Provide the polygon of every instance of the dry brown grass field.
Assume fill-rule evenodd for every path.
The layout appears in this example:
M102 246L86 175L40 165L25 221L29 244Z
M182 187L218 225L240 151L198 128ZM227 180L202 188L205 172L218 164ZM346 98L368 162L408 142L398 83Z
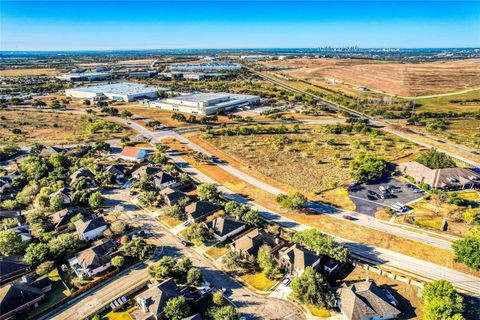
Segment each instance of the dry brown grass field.
M276 203L274 195L256 187L232 175L218 166L195 161L191 155L192 151L189 147L175 139L165 139L161 141L178 154L188 163L214 180L220 182L229 190L254 201L268 209L281 214L298 222L317 228L322 231L331 234L335 234L343 238L384 248L464 272L469 274L480 275L480 272L476 272L462 264L454 262L452 252L427 245L368 228L340 219L326 215L312 215L283 209ZM229 157L222 157L217 154L218 158L227 162ZM242 167L237 167L235 163L229 162L242 171Z
M447 128L446 130L442 130L430 131L424 126L407 126L415 131L442 139L444 139L447 141L467 146L467 147L476 148L475 142L480 140L480 120L472 119L445 119L445 121ZM401 124L405 126L407 121L400 121Z
M91 116L47 111L6 111L0 111L0 144L4 144L10 142L22 145L26 145L37 142L46 145L65 145L77 143L95 141L101 139L111 139L125 136L131 133L126 127L123 133L117 133L113 134L101 133L92 134L86 131ZM14 134L11 130L15 128L20 129L24 134Z
M23 76L27 76L46 75L51 76L59 74L57 73L59 72L55 69L45 69L40 68L36 69L12 69L0 70L0 77L3 76L12 76L10 77L19 76L17 77Z
M418 152L421 147L392 135L380 133L376 136L355 134L333 134L325 131L325 125L304 126L299 133L290 133L283 135L268 134L244 136L223 136L214 138L210 142L222 151L245 165L272 179L306 193L319 193L345 184L350 181L349 166L351 162L359 152L364 151L384 156L386 160L393 161L407 157ZM328 143L329 139L333 139L334 146Z
M290 66L292 70L282 70L282 73L292 77L313 79L324 78L333 78L347 83L365 87L392 94L403 96L426 95L454 91L460 89L480 86L480 59L472 59L453 61L443 61L420 63L407 63L352 59L348 60L324 59L300 59L277 60L264 62L266 66Z

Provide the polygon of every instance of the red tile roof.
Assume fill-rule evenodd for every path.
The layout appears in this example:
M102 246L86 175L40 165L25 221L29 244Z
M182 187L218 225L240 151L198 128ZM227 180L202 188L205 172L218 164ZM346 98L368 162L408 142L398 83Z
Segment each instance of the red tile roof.
M135 157L134 158L138 156L142 149L134 147L126 146L126 148L125 146L120 154L120 156L133 157Z

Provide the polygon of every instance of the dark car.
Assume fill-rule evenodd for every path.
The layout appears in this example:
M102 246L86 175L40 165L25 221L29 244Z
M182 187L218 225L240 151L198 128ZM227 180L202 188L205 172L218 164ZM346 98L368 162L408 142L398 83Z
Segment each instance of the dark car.
M367 190L367 195L376 196L377 196L377 193L371 190Z
M373 200L371 201L376 200L377 200L377 197L375 196L373 196L369 194L368 196L367 194L367 199L369 200Z
M188 241L182 240L181 243L186 246L189 247L193 246L193 243Z
M353 221L354 219L354 218L348 215L344 214L343 216L342 214L342 218L343 218L347 220Z

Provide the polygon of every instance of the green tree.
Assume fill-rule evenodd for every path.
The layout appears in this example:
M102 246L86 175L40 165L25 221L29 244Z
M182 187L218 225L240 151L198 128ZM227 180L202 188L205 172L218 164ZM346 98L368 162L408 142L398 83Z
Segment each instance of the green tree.
M184 238L189 241L197 241L202 243L210 239L211 239L212 235L210 231L204 226L204 224L199 223L195 223L193 224L184 230L183 234Z
M1 208L7 210L12 210L18 207L19 205L18 201L10 199L11 200L6 200L1 203Z
M356 156L355 160L351 163L350 167L351 173L351 177L359 181L366 181L371 180L382 177L386 173L387 167L387 163L382 157L362 152Z
M180 220L183 220L184 216L184 215L181 209L178 205L174 205L172 206L165 206L163 209L164 216L165 215L171 217L173 217Z
M99 191L96 191L89 196L88 202L91 208L96 209L100 207L103 204L104 200L103 196L102 195Z
M223 295L221 291L216 291L212 296L212 302L217 306L221 306L225 303Z
M25 250L24 260L29 264L34 265L39 264L47 260L49 256L49 248L47 244L43 243L30 243L26 249Z
M19 254L23 251L24 247L24 243L22 242L20 233L17 232L11 229L3 231L0 232L0 253L4 255L8 255Z
M220 193L216 185L207 183L204 183L199 186L197 190L197 193L200 200L205 200L213 202L215 202L219 199L220 195Z
M152 277L160 279L164 279L172 276L175 271L174 270L177 264L176 260L172 257L168 256L163 256L160 260L149 266L149 273Z
M69 257L76 253L81 246L82 242L77 236L73 234L65 233L66 234L61 234L56 237L52 239L48 242L48 246L51 254L55 257Z
M133 116L132 112L131 112L127 110L123 110L120 114L121 117L131 117Z
M295 233L294 233L292 237L292 241L301 245L311 250L328 256L338 261L342 262L346 262L349 253L348 249L342 246L337 246L335 245L332 237L323 233L317 229L310 229Z
M110 228L114 233L118 235L123 233L124 232L126 228L126 224L125 222L120 220L117 220L112 223L111 222Z
M189 304L185 301L185 297L183 296L179 296L177 297L171 298L167 301L165 306L163 310L164 312L165 317L170 320L181 320L186 317L190 314L190 308Z
M202 275L199 269L193 267L189 269L187 275L187 282L193 285L200 285L202 281Z
M466 223L471 224L478 223L480 220L480 209L467 209L462 215L463 218Z
M471 228L467 234L464 239L454 241L452 247L454 251L454 257L456 261L462 262L466 265L475 270L478 271L480 270L480 225Z
M440 152L433 148L423 153L417 157L416 161L422 164L431 169L453 168L457 167L455 163L451 157L444 153Z
M302 303L316 306L320 308L329 308L333 306L334 300L333 295L329 292L327 283L321 274L316 272L313 268L307 267L302 275L299 276L292 280L291 284L291 288L295 298Z
M278 194L276 198L276 201L284 208L292 210L293 209L298 209L303 207L307 201L307 198L302 194L298 192L294 192L292 193L282 194Z
M240 319L235 309L232 305L227 305L225 306L217 307L213 307L209 309L207 313L209 317L210 318L214 320L236 320Z
M438 280L426 285L423 291L422 295L424 306L424 311L423 320L435 320L439 319L450 320L459 320L463 319L462 313L464 309L463 299L454 288L452 284L445 280Z
M55 268L55 265L53 261L46 261L39 264L35 270L35 272L38 276L42 276L48 273Z
M124 265L125 259L123 256L119 255L117 255L111 259L111 262L112 266L119 268L120 268Z
M121 247L122 252L123 251L125 256L130 257L137 258L142 260L146 258L150 255L152 247L151 246L147 244L146 240L143 238L138 237L130 241L126 244Z
M242 220L250 226L259 226L263 223L262 222L259 212L256 210L250 209L242 216Z
M64 200L63 202L63 197L60 195L56 195L52 197L51 197L49 203L50 210L55 212L58 211L59 211L65 207Z

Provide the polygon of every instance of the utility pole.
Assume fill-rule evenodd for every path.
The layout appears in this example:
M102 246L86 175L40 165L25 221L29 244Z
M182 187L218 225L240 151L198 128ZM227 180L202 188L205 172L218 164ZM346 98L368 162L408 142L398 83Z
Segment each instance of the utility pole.
M415 94L413 101L412 109L411 114L411 118L415 117L414 116L414 111L416 103L416 96Z

